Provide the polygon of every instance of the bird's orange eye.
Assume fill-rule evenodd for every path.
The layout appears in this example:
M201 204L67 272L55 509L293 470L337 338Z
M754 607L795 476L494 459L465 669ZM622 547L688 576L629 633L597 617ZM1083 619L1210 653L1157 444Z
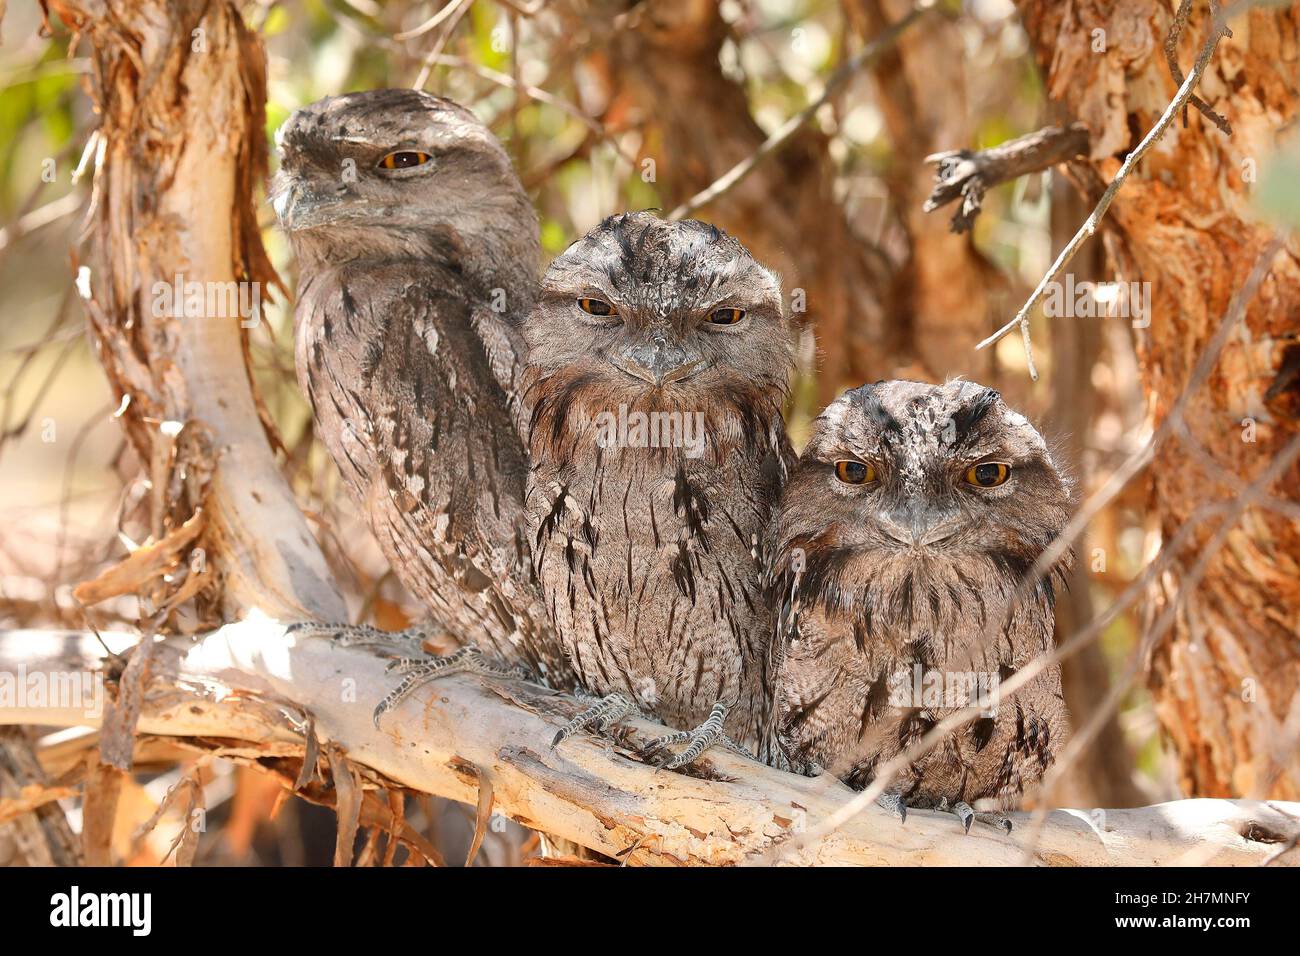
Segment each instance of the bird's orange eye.
M875 469L872 465L854 460L842 460L835 462L835 475L841 482L858 485L870 483L877 480L877 474Z
M997 462L986 462L969 467L965 472L964 479L968 484L984 488L990 488L998 486L1004 483L1009 479L1011 472L1011 466L1005 463Z
M379 164L382 168L391 170L411 168L423 165L431 161L432 157L428 153L411 150L399 150L390 153L383 157Z
M584 297L577 300L579 307L585 312L592 315L604 317L616 314L616 311L611 304L601 299Z
M709 319L710 323L717 325L733 325L741 321L744 317L746 313L744 309L730 308L720 308L715 310L710 314Z

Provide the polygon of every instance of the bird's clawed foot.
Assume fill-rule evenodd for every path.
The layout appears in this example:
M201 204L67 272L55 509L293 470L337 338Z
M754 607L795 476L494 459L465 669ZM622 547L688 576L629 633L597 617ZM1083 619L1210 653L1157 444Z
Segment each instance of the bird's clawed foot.
M385 669L390 673L404 674L402 681L380 701L373 714L374 725L378 727L381 716L395 707L418 688L436 679L458 673L472 673L486 676L516 679L526 679L530 676L524 668L502 665L485 656L475 646L467 645L445 656L416 658L402 657L391 661Z
M900 824L905 824L907 815L907 805L903 797L896 793L883 793L875 801L877 805L889 813L898 817Z
M709 716L699 727L689 731L680 731L665 735L650 742L639 751L640 755L661 769L674 769L690 764L717 742L746 756L752 755L734 743L723 731L723 724L729 708L725 702L719 702L714 705ZM675 755L668 747L687 742L687 747Z
M528 671L495 661L470 643L438 658L425 652L425 641L447 637L447 631L419 624L404 631L384 631L366 624L323 624L308 620L302 623L290 624L287 632L306 637L323 637L339 648L377 648L382 656L392 658L387 667L388 674L403 674L402 683L396 685L374 710L374 726L380 726L380 718L427 682L453 674L480 674L494 678L529 678Z
M965 832L969 833L973 823L978 821L999 830L1004 833L1010 833L1013 827L1012 821L1008 818L996 813L975 811L970 805L963 801L958 801L950 806L943 799L938 807L940 811L949 812L958 817L962 824Z
M978 812L962 800L950 805L946 799L941 799L935 809L940 812L951 813L959 819L965 832L969 833L971 827L974 822L979 822L995 828L1004 833L1010 833L1013 827L1012 820L1000 814L989 812ZM899 818L900 825L906 822L908 806L905 798L896 793L884 793L876 801L878 806Z
M332 624L310 621L291 624L286 629L287 633L308 637L317 637L329 640L337 647L365 647L378 648L391 657L404 657L424 653L425 640L445 635L443 630L422 625L417 625L402 631L386 631L366 625Z
M551 743L552 749L556 748L563 740L589 727L602 734L624 717L640 712L637 704L622 694L614 693L598 700L586 710L569 721L556 733Z
M381 716L394 708L419 687L435 679L457 673L475 673L487 676L526 679L530 676L525 669L501 664L487 657L473 645L466 645L444 656L426 655L425 646L427 640L446 636L446 631L420 624L399 632L391 632L364 625L326 624L315 622L301 622L289 625L286 632L307 637L320 637L330 640L336 647L369 647L379 649L383 655L392 658L387 667L387 672L404 674L402 681L380 701L373 714L373 722L377 728Z

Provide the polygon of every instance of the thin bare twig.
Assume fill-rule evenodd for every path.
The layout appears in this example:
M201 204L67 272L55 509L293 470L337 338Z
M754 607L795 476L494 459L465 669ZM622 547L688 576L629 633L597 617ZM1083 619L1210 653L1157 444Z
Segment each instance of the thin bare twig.
M22 237L74 213L79 210L85 198L81 191L73 190L66 195L37 208L18 219L10 229L0 229L0 251Z
M1128 155L1093 211L1066 245L1027 301L1014 318L976 346L977 350L993 345L1019 326L1023 336L1026 358L1031 379L1037 380L1038 376L1033 359L1029 325L1029 313L1042 297L1050 284L1055 281L1086 240L1093 235L1120 188L1145 154L1160 138L1191 96L1221 39L1231 35L1223 18L1223 12L1219 10L1193 69L1159 119L1135 149Z
M394 35L393 40L404 41L416 38L433 30L450 17L456 14L463 5L472 2L472 0L452 0L440 8L438 12L417 27Z
M685 218L729 192L748 176L761 162L783 148L796 133L860 70L873 62L896 41L905 30L933 8L933 0L921 0L908 14L889 26L834 71L820 96L770 135L755 152L732 168L703 190L673 210L667 217L671 221Z
M467 1L460 6L451 18L430 51L423 60L420 72L413 87L418 90L423 90L427 84L432 74L433 67L461 21L472 7L472 0Z
M1177 48L1191 8L1192 0L1182 0L1176 13L1164 47L1167 62L1175 82L1180 85L1185 81L1177 60ZM1216 112L1197 96L1193 94L1188 101L1194 106L1209 120L1226 135L1231 135L1232 131L1231 126L1227 119ZM1218 18L1219 12L1217 0L1208 0L1212 18ZM1182 110L1182 126L1187 128L1187 108L1185 104ZM1231 37L1231 31L1227 30L1225 35Z
M457 67L471 71L483 78L506 88L519 91L536 101L555 107L581 122L615 150L621 159L634 167L637 161L621 147L614 136L598 121L573 104L538 87L527 85L518 86L515 78L474 62L464 57L440 55L433 59L436 64Z

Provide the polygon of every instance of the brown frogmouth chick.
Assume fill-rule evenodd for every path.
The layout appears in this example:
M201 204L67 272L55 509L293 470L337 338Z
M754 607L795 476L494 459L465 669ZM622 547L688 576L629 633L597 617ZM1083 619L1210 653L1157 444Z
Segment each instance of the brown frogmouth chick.
M683 766L725 736L754 751L767 720L767 648L773 629L753 551L793 459L780 414L792 365L792 340L776 277L716 227L693 221L665 222L646 212L610 217L553 262L523 329L528 346L524 400L530 414L527 508L534 564L554 627L582 687L603 700L558 733L554 743L585 726L603 729L632 711L646 711L678 730L655 743L663 767ZM666 745L687 744L676 756Z
M946 715L982 700L987 706L978 717L888 781L883 804L904 815L907 807L949 809L970 829L973 802L985 798L1006 809L1042 777L1061 743L1067 726L1058 665L1049 666L1015 694L1000 698L996 689L1008 676L1053 649L1054 597L1072 558L1068 552L1023 600L1012 598L1025 575L1068 523L1071 491L1038 431L989 388L957 380L942 386L893 380L854 389L831 404L819 418L785 489L768 537L770 599L780 615L772 666L777 673L774 731L791 765L824 768L859 790L873 783L878 768L912 744Z

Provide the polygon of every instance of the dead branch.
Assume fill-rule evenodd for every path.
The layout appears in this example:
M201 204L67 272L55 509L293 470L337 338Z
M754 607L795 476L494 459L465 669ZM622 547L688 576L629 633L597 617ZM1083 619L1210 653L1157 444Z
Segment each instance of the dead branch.
M805 864L862 864L995 865L1021 862L1027 814L1012 814L1018 829L1009 835L978 827L967 836L949 816L915 810L904 825L873 807L806 846L792 838L832 814L854 795L833 777L805 778L772 769L724 751L710 753L701 768L711 779L664 772L632 759L631 751L586 738L572 739L553 752L548 744L558 726L581 706L571 698L530 684L454 676L435 683L404 703L376 730L371 721L371 708L392 682L383 661L358 649L339 648L319 639L297 637L265 618L227 626L190 645L161 644L138 722L141 734L234 741L280 754L288 743L305 749L300 712L313 714L315 731L373 779L389 779L411 789L479 805L481 780L490 779L496 812L630 863L655 865L737 864L762 861L769 850L788 848L790 861ZM1258 865L1291 839L1300 805L1218 800L1188 800L1131 810L1056 810L1048 815L1032 859L1041 865L1156 865L1177 859L1193 847L1206 848L1209 865ZM106 653L93 636L78 632L0 632L0 672L51 673L98 668ZM30 706L0 697L0 723L96 727L99 717L75 706ZM628 742L644 742L663 728L633 720ZM131 634L105 634L110 649L127 648L138 640Z
M1021 330L1030 378L1036 381L1038 376L1033 359L1028 315L1051 283L1057 279L1085 241L1093 235L1119 190L1145 154L1162 136L1175 117L1190 99L1221 39L1230 35L1222 10L1216 10L1209 32L1192 70L1155 124L1125 160L1092 212L1064 248L1029 298L1014 318L976 346L978 350L993 345L1019 326Z
M931 212L959 198L963 200L951 220L951 230L957 233L969 231L981 210L984 196L989 188L1088 154L1090 135L1086 124L1076 122L1066 127L1049 126L985 150L975 151L964 149L937 153L927 157L925 162L936 166L934 187L923 206L924 212Z

